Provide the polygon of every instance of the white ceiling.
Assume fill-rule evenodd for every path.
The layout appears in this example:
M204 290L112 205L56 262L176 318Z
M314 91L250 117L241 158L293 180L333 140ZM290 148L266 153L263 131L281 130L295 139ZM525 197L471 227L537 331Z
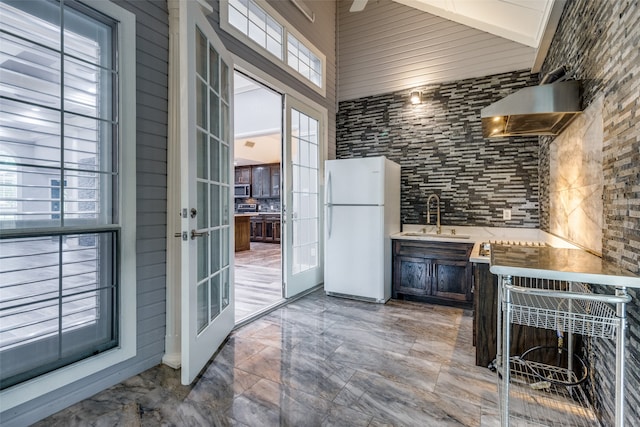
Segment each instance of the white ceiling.
M280 163L282 139L281 130L281 103L280 96L267 89L239 73L235 71L234 76L235 126L234 133L235 137L234 146L234 162L236 166L276 163Z
M456 81L528 69L533 73L539 72L562 12L566 0L369 0L360 12L350 12L353 0L338 1L338 100L342 101L418 88L426 85Z
M538 48L542 39L554 5L554 0L393 0L393 1L490 33L534 48Z

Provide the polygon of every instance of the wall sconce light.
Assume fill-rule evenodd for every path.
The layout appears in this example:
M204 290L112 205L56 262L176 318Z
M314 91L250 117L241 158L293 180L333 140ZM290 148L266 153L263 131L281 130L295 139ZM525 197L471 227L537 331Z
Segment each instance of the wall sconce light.
M419 104L422 102L421 93L420 91L412 91L410 94L410 100L411 104Z

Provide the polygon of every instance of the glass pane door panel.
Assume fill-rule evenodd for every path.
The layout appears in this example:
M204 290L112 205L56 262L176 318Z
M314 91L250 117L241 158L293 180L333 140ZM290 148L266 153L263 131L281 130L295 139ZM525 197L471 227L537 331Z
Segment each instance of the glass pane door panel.
M225 184L229 184L229 165L230 161L229 154L229 146L223 143L220 146L221 171L221 182ZM227 185L226 188L230 188Z
M292 173L293 201L292 205L293 239L293 258L292 272L295 274L318 267L319 263L318 255L319 217L317 208L319 204L319 196L317 183L318 171L319 142L317 132L310 132L311 128L318 129L318 120L292 108L291 115L293 128L291 135Z
M208 280L198 285L197 292L197 317L198 333L202 332L208 324L208 299L209 291Z
M219 137L220 135L220 128L221 124L219 120L220 111L220 103L218 95L214 91L210 91L209 96L210 108L209 112L210 116L210 129L212 134Z
M196 122L197 126L207 130L207 94L208 96L207 83L198 77L196 79Z
M208 192L208 188L209 186L207 182L197 182L197 201L198 199L196 216L197 222L197 229L202 229L207 228L208 224L208 214L209 208L208 199L209 201Z
M210 57L209 58L209 62L211 66L210 69L210 75L209 79L210 85L213 89L215 91L219 93L219 56L216 50L210 47L209 53Z
M230 301L230 296L229 273L229 269L225 269L222 271L221 295L221 305L223 310L229 305Z
M210 311L209 316L211 321L219 315L221 310L220 291L220 274L217 274L210 279L210 296L211 294L210 303Z
M204 132L198 130L196 141L196 147L197 165L196 174L197 178L208 179L208 166L207 162L208 156L208 150L209 146L207 143L207 139Z
M222 99L228 103L229 99L230 85L230 77L229 68L226 63L221 61L220 63L221 73L221 80L220 85L221 83L220 91ZM224 121L222 122L226 124L228 122Z
M221 205L220 200L220 186L217 184L210 184L211 192L211 198L210 196L211 204L211 227L218 227L220 224Z
M203 33L198 29L196 29L196 41L195 45L196 51L195 55L196 57L196 66L195 70L198 76L202 77L206 76L207 68L207 41Z
M214 181L220 181L220 161L221 163L220 154L220 147L214 138L210 138L210 151L211 179ZM223 159L221 160L225 161L228 159Z
M222 225L229 225L230 204L229 199L230 195L228 186L221 186L221 195L222 217Z
M220 255L221 250L220 231L219 229L216 229L211 232L211 272L214 273L218 272L220 268L221 254Z
M203 248L203 254L199 254L198 259L203 261L198 270L206 275L198 276L198 280L207 279L201 286L206 287L207 291L198 292L198 298L207 298L207 302L198 300L198 307L205 307L207 311L202 318L206 324L198 326L204 328L215 320L222 310L221 297L221 269L229 269L229 232L230 226L229 177L229 149L220 136L229 132L228 102L222 102L219 89L228 87L229 74L219 72L223 63L221 57L211 45L197 47L197 60L205 62L196 66L202 73L198 72L197 83L197 124L203 128L198 130L196 145L198 182L197 187L197 227L199 231L208 233L208 237L204 236L198 237L198 249ZM205 271L204 262L209 262Z
M206 236L201 236L203 237L198 238L197 243L198 254L197 261L197 280L200 281L208 277L209 268L208 261L209 261L208 257L209 251L208 240Z

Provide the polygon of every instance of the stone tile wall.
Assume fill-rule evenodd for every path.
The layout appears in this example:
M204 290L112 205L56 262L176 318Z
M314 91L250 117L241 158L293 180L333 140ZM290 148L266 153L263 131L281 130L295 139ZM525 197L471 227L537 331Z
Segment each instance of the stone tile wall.
M486 139L482 137L480 109L523 87L538 84L538 75L522 71L414 88L422 92L423 104L411 105L409 101L410 90L340 102L337 120L337 158L349 158L384 155L402 166L401 213L403 223L425 224L426 201L430 193L437 193L441 199L442 225L457 225L539 227L538 184L538 137ZM509 222L502 219L503 208L512 208L512 218Z
M566 64L584 84L583 107L591 105L600 95L603 99L603 156L602 160L603 190L603 225L602 252L605 259L640 275L640 2L635 0L599 1L589 0L573 0L568 2L543 68L542 73ZM592 394L604 425L614 425L613 381L615 377L614 348L611 341L595 340L589 343L593 369ZM640 425L640 305L637 299L640 293L632 292L634 299L627 311L629 326L628 330L625 425ZM550 138L542 138L540 154L541 227L548 230L550 209L549 186Z

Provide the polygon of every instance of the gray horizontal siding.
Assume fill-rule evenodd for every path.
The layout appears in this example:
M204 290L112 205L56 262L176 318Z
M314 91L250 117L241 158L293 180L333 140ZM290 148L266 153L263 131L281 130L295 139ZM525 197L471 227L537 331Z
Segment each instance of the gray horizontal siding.
M342 101L403 90L425 85L466 79L530 68L534 58L534 49L476 29L387 0L368 3L364 11L356 13L349 12L350 2L338 2L338 100Z
M136 136L137 192L137 284L123 283L122 287L135 285L137 289L137 355L133 359L108 369L6 412L0 413L0 423L4 426L30 424L160 363L164 350L165 321L166 199L167 100L168 44L168 14L165 1L154 1L140 0L130 1L118 0L117 4L137 15L137 48L137 132Z

